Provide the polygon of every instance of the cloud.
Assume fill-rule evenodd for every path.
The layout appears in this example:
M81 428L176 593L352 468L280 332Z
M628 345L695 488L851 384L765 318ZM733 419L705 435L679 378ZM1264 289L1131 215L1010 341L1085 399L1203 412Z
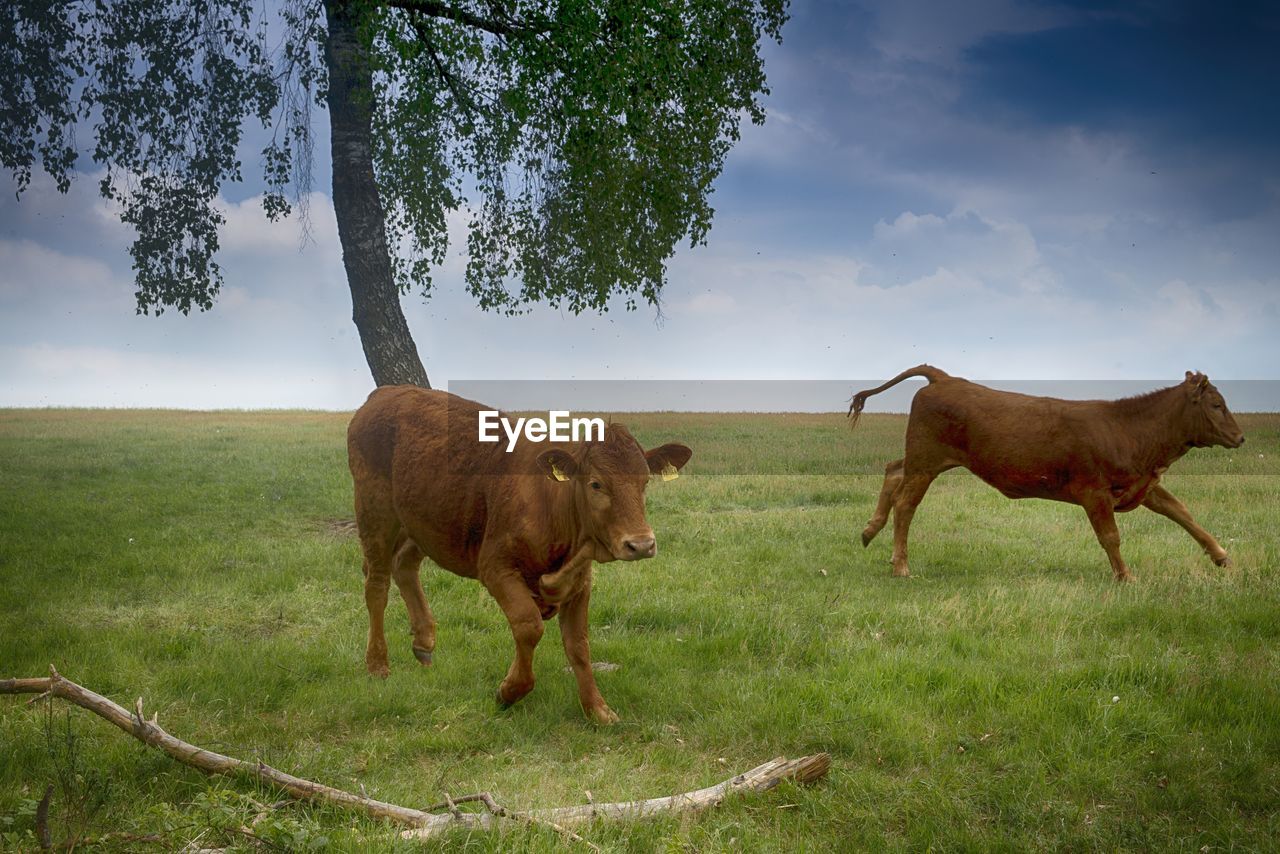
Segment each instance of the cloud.
M336 246L338 242L336 223L331 202L326 193L310 192L302 204L293 203L291 215L274 222L267 217L262 205L263 196L259 194L234 202L221 199L218 205L226 220L220 231L220 245L225 252L272 254L303 250L311 243L322 246ZM305 224L301 215L305 209L307 215Z
M970 0L964 3L936 2L929 0L897 0L877 5L873 41L887 59L931 63L951 68L960 64L965 51L975 44L998 34L1028 34L1058 27L1081 16L1071 10L1046 3L1031 4L1014 0Z
M899 214L892 222L880 221L874 226L869 255L872 264L863 279L884 287L894 287L932 273L947 272L956 277L975 281L1000 291L1043 290L1052 284L1054 276L1044 265L1035 239L1027 225L1015 221L990 219L973 210L957 210L943 217L932 214L918 215L909 211Z
M27 238L0 240L0 301L14 303L26 300L39 293L57 289L66 297L80 299L95 297L105 290L116 294L124 287L107 264L98 258L65 254Z
M58 406L165 407L199 409L240 408L302 408L318 406L318 402L360 400L369 390L363 366L353 364L350 370L336 372L331 365L315 366L283 360L265 366L248 354L220 361L173 352L141 352L109 347L38 345L0 348L0 358L7 366L0 378L0 406Z
M1221 376L1258 376L1259 353L1280 356L1280 344L1269 331L1277 312L1274 299L1259 299L1264 281L1159 280L1144 274L1138 281L1098 288L1077 287L1072 262L1042 252L1033 230L1026 223L994 219L976 211L956 211L945 216L905 211L874 224L863 241L851 241L846 254L756 254L722 239L702 254L682 256L672 270L674 287L714 277L737 304L733 323L708 329L702 324L701 351L737 355L736 360L697 358L695 348L682 346L696 319L688 313L670 312L666 327L676 340L672 362L685 358L693 373L675 375L690 378L835 378L888 376L924 360L961 375L993 379L1176 377L1188 360ZM885 283L895 252L904 257L897 276Z
M726 315L734 313L738 309L738 304L734 297L722 291L714 291L707 289L704 293L696 295L690 299L684 300L669 307L679 311L695 315Z

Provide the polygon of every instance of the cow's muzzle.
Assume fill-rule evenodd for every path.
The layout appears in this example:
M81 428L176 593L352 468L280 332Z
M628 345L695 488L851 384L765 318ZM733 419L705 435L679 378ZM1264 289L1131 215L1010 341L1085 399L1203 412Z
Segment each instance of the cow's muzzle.
M621 545L621 550L616 556L623 560L636 560L654 557L656 553L656 540L653 534L624 538Z

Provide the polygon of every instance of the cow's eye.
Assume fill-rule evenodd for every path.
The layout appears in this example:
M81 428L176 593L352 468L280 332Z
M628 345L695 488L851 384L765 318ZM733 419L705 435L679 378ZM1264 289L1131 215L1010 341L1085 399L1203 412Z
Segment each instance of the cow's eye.
M602 484L598 481L594 480L590 482L590 487L594 490L598 491L602 489Z

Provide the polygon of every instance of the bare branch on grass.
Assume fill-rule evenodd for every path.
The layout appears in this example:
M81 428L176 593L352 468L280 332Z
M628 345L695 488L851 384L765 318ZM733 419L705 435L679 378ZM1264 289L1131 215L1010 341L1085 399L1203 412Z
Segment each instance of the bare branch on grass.
M449 799L425 811L384 802L290 775L258 761L245 761L207 750L170 735L160 727L154 714L149 721L143 716L141 697L132 712L61 675L51 665L49 678L0 680L0 694L32 693L51 698L55 697L91 711L142 742L165 753L177 761L210 774L246 776L277 786L295 798L332 804L409 826L401 835L406 838L431 838L453 828L491 829L502 819L548 828L572 840L599 849L568 828L598 819L631 820L666 814L694 812L716 806L735 793L762 793L787 780L808 784L826 775L830 765L830 755L822 753L791 760L779 757L746 772L706 788L663 797L615 803L601 803L517 812L503 807L488 791ZM482 802L487 812L464 812L456 805L471 802Z

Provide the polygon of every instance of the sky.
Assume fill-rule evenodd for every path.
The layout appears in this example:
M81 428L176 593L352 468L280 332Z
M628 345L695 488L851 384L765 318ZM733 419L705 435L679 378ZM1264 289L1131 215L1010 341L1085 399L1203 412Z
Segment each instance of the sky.
M1268 4L1015 0L852 2L795 0L781 43L763 48L770 87L765 126L746 125L711 198L717 213L706 245L676 252L659 317L652 308L576 316L544 307L515 319L481 312L462 287L463 257L452 248L430 299L406 295L403 306L433 386L479 381L582 380L706 381L740 380L880 381L923 361L976 380L1128 380L1154 388L1198 369L1216 380L1280 380L1280 50L1280 12ZM94 173L82 174L65 197L42 177L24 194L0 193L0 406L353 409L373 387L353 325L330 199L325 116L320 113L310 241L295 222L267 223L254 184L226 188L222 240L223 292L211 312L137 316L127 249L133 235L97 196Z

